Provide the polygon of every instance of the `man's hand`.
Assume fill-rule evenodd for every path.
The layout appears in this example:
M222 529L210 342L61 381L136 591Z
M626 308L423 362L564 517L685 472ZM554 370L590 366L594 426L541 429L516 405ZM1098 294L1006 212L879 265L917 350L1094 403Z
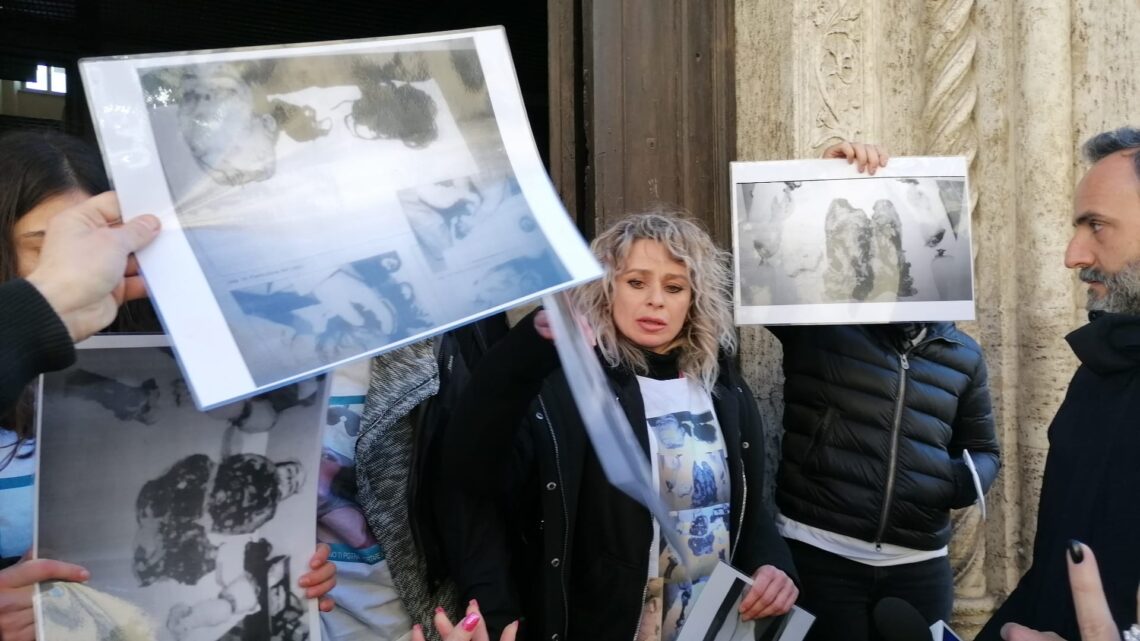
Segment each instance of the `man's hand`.
M37 559L35 560L24 560L0 572L0 641L35 641L35 622L33 606L33 587L36 583L54 580L61 580L79 582L86 581L89 577L88 571L80 566L53 560Z
M741 603L740 610L742 620L746 621L784 614L791 610L798 596L798 589L787 574L773 566L766 565L759 568L753 576L753 584Z
M111 191L89 199L56 215L48 224L39 263L26 280L37 288L63 321L73 340L79 341L104 328L114 319L118 308L125 301L145 297L146 291L132 253L144 247L154 239L160 228L159 219L150 215L142 215L123 225L116 195Z
M1072 540L1068 552L1068 567L1070 583L1081 636L1080 641L1119 641L1120 635L1108 606L1095 556L1089 547ZM1054 632L1040 632L1019 624L1010 622L1002 627L1000 633L1003 641L1066 641ZM1140 595L1138 595L1138 616L1140 616Z

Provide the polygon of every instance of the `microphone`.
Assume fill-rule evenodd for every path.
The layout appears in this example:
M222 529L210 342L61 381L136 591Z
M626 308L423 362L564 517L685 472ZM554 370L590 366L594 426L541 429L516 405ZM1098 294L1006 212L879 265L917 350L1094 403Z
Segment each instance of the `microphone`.
M874 624L879 633L885 641L932 641L933 635L923 616L910 604L904 600L896 597L885 597L876 604L872 613Z

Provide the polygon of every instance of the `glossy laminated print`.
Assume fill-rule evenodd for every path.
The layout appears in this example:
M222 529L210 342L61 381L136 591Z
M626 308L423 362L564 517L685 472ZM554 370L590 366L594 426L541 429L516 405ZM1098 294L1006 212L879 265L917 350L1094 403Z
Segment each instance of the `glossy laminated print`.
M139 259L196 401L205 407L318 373L355 358L391 349L537 296L596 277L599 269L556 196L536 151L501 29L481 29L424 36L90 60L82 65L102 147L127 217L147 211L163 218L164 234Z

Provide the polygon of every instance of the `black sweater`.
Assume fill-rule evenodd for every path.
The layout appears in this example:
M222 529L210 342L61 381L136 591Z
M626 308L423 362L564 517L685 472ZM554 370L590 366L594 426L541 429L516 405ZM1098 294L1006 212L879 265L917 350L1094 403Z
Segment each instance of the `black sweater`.
M495 637L505 624L522 615L524 639L623 640L633 639L641 615L650 551L656 546L649 511L609 484L589 441L552 346L537 335L528 317L482 359L460 400L444 438L439 522L444 522L448 564L464 599L477 598ZM790 554L762 500L763 440L761 419L752 394L726 358L722 359L721 373L712 397L726 445L731 475L731 534L736 549L732 564L750 574L763 565L772 565L795 577ZM645 412L635 374L622 369L608 368L610 383L644 451L649 451Z
M23 279L18 279L0 285L0 408L6 409L15 401L28 382L41 373L66 368L75 361L74 345L63 322L36 288Z

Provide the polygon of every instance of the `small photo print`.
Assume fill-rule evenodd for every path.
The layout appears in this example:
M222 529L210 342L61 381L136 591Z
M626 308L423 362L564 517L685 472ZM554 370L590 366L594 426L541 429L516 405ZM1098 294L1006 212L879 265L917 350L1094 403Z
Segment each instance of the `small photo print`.
M696 414L686 411L682 411L648 419L649 425L657 437L662 451L683 448L688 441L716 447L721 441L719 427L714 413L710 411Z
M676 453L659 453L658 458L660 473L661 494L667 507L672 510L683 510L707 507L720 504L727 504L730 500L730 486L727 462L724 452L720 450L701 454L694 457Z
M839 322L881 322L899 320L952 320L973 317L972 261L968 199L965 175L882 175L850 177L818 177L837 173L830 161L797 161L785 164L805 168L798 171L769 172L799 179L762 180L765 172L785 163L734 163L734 240L738 290L738 319L763 318L770 322L834 323ZM902 174L909 159L892 159L891 168ZM814 169L822 162L827 171ZM855 172L844 164L846 173Z
M50 583L40 586L38 619L43 639L86 638L102 640L145 638L163 641L306 641L316 630L316 612L296 583L313 553L318 469L316 457L326 400L325 377L311 379L204 413L196 410L171 352L162 337L96 337L99 347L79 349L73 367L44 376L39 404L36 556L75 562L91 570L91 580L83 584Z

